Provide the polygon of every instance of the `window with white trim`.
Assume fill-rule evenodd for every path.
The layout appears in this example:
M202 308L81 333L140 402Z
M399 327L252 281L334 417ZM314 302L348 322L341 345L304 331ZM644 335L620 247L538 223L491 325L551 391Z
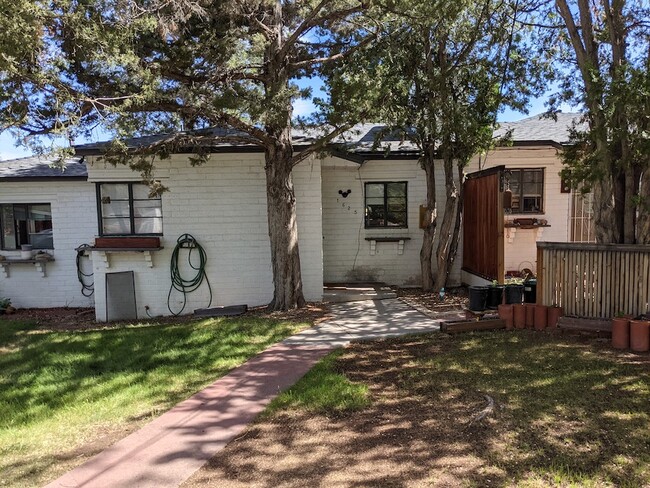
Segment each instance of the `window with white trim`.
M0 227L2 231L0 235L0 242L2 250L15 250L20 249L21 245L31 244L34 249L53 249L53 231L51 205L47 203L32 203L28 204L0 204Z
M162 235L162 204L160 196L149 197L150 188L146 185L141 183L98 183L97 188L99 227L100 236Z

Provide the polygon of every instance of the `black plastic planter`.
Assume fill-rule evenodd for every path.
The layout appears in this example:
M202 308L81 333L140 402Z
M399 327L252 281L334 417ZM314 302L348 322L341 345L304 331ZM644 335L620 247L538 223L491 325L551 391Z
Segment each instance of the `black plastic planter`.
M522 302L524 287L523 285L507 285L505 288L506 304L521 304Z
M536 303L536 295L537 279L532 279L524 282L524 303Z
M473 311L482 311L486 309L486 305L488 294L489 287L485 286L468 286L469 296L469 309Z
M497 309L502 302L503 301L504 285L494 285L489 287L487 301L487 308L493 309Z

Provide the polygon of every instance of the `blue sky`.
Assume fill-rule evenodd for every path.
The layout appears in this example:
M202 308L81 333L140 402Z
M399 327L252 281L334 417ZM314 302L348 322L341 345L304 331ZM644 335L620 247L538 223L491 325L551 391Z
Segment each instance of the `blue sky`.
M22 147L16 147L16 141L9 132L0 133L0 160L8 160L32 155L30 151ZM500 114L498 121L503 122L515 121L529 116L539 114L546 110L545 103L550 95L550 91L547 95L531 100L528 107L529 115L524 114L510 110L507 110ZM294 104L294 115L309 115L315 108L311 100L297 100ZM317 81L308 79L300 81L299 85L303 87L311 84L313 88L312 96L323 96ZM94 140L85 140L75 141L78 143L91 142L95 142L99 140L104 140L109 136L101 131L95 131ZM570 107L562 108L569 111Z

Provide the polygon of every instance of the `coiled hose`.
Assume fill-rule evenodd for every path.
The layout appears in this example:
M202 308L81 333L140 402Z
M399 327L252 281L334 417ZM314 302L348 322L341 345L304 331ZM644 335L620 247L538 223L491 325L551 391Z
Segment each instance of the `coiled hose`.
M83 244L76 248L77 253L76 260L77 276L80 283L82 287L81 292L83 296L88 297L92 296L94 292L94 282L87 284L84 278L92 278L94 273L83 273L81 265L81 258L85 256L85 252L90 249L92 249L92 246L88 244Z
M205 250L196 240L191 234L183 234L177 239L177 243L172 253L170 267L171 286L168 295L167 305L169 310L172 315L177 316L183 312L187 303L187 294L197 290L205 280L208 286L210 299L208 309L212 302L213 297L210 283L205 271L205 267L207 262L207 256ZM179 255L181 249L189 249L187 260L189 266L197 272L192 277L184 278L181 274L179 267ZM183 294L183 303L182 307L178 312L174 312L171 307L171 295L173 290L177 290ZM197 266L192 261L192 255L194 251L198 251L199 261Z

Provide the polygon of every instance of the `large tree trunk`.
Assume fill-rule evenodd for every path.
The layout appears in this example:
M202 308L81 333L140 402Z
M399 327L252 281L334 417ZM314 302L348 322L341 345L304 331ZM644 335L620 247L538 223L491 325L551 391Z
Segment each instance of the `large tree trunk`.
M274 294L272 302L267 306L271 310L286 310L301 307L305 305L302 287L299 252L295 194L292 179L290 159L292 154L291 143L284 143L271 148L267 148L265 156L266 162L266 180L268 215L268 223L274 286Z
M619 243L621 234L620 229L616 216L614 200L614 186L610 175L606 175L602 180L594 182L592 187L593 195L593 206L596 243Z
M420 253L420 260L422 279L422 287L424 291L432 291L434 283L432 268L432 256L437 224L437 207L436 196L435 173L435 150L432 144L425 149L422 161L422 166L425 172L426 184L427 192L426 207L423 225L424 229L423 241Z
M444 215L439 235L439 240L437 250L437 272L435 284L435 290L438 291L445 287L450 271L450 264L452 256L453 233L452 225L456 220L456 212L458 201L458 189L454 180L454 160L447 154L444 158L444 165L446 198Z
M641 183L639 189L639 198L637 225L637 244L650 244L650 165L643 173L641 177Z
M456 215L452 237L451 242L451 246L448 258L449 263L448 268L451 271L456 258L460 240L460 234L462 226L462 219L464 208L464 166L461 162L457 162L457 175L459 187L458 197L458 201L456 209Z
M268 102L276 105L274 116L269 119L266 125L266 132L274 143L267 143L265 150L268 227L270 242L274 287L274 297L267 307L271 310L287 310L305 306L305 300L303 295L298 240L296 201L292 178L292 161L293 151L291 135L291 123L292 109L291 98L287 95L289 80L287 69L288 60L282 51L284 33L283 28L282 3L276 0L271 6L271 14L265 19L271 33L271 39L265 52L266 74L265 89Z

